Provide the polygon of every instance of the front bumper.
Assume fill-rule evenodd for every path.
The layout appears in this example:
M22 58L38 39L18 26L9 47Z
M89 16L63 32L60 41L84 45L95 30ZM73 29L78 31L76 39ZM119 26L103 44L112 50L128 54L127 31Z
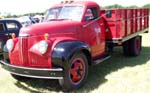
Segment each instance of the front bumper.
M51 79L63 79L63 73L62 75L63 69L61 68L54 68L50 69L46 68L38 68L24 67L12 65L8 63L1 60L0 59L0 63L1 63L3 68L13 74L21 76L29 77L36 78Z

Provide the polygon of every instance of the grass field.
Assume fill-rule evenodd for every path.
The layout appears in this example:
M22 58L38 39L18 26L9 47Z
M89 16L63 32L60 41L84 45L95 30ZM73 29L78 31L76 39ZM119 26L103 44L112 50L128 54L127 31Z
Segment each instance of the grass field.
M93 66L89 68L89 74L86 82L84 86L81 88L77 90L71 91L69 92L76 93L125 93L150 93L150 33L148 34L143 34L142 49L140 56L136 57L125 57L122 52L122 48L117 48L115 49L112 57L108 60L98 65ZM21 81L17 81L11 77L9 73L0 67L0 93L49 93L62 92L61 88L58 84L57 80L52 80L34 79L29 79Z

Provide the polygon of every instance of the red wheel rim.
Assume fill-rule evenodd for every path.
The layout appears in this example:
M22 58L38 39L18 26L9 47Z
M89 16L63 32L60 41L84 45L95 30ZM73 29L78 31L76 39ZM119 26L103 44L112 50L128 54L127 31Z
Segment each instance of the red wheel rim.
M81 58L77 58L73 60L70 70L70 78L73 83L79 83L83 78L85 74L85 67L84 62Z
M139 51L140 51L141 46L140 42L141 44L140 39L137 39L136 42L136 50Z

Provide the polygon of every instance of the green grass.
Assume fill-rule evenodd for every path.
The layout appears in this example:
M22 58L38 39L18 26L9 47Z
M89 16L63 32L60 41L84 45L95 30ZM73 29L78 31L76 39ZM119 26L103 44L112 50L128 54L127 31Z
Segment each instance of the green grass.
M89 68L89 74L86 82L84 86L81 88L77 90L71 91L69 92L76 93L103 93L150 93L150 33L148 34L143 34L143 41L141 54L137 57L125 57L122 52L122 48L117 47L114 51L113 56L108 60L98 65L95 65ZM17 81L11 77L11 75L0 67L0 93L44 93L42 92L49 93L62 92L57 80L52 80L34 79L30 79L21 81Z

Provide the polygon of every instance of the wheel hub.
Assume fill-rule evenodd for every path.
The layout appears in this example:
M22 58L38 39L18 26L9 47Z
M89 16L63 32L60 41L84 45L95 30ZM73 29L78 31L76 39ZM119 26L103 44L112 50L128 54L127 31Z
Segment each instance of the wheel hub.
M70 71L70 76L73 83L77 83L78 82L83 78L84 74L85 70L84 72L84 67L83 62L85 62L81 59L75 59L72 64Z

